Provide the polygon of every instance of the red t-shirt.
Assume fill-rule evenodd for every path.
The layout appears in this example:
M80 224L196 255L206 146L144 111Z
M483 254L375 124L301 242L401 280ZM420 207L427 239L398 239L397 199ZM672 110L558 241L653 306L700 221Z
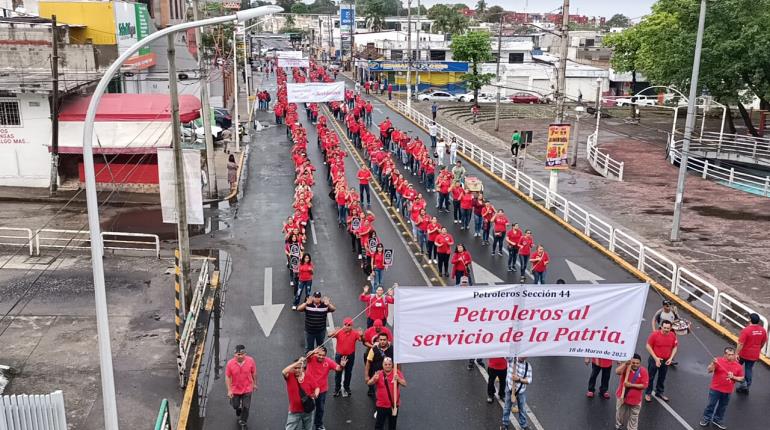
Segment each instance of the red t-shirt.
M502 214L497 214L495 219L494 222L494 229L495 233L500 233L505 232L507 227L508 219L505 215L501 213Z
M767 342L768 338L767 331L762 326L753 324L744 328L741 332L739 338L739 342L743 345L739 355L742 359L746 360L755 361L759 359L762 346Z
M380 333L377 332L376 327L373 326L369 328L364 332L364 340L372 344L376 343L376 337L383 333L387 335L389 342L392 342L393 338L392 333L387 327L380 327Z
M473 205L473 201L474 197L471 193L464 193L460 199L460 203L461 209L467 210L471 209Z
M472 262L470 254L467 250L462 252L456 252L452 258L453 270L454 273L461 272L465 272L468 265Z
M298 281L312 281L313 277L313 263L304 263L299 265L298 270Z
M285 377L287 387L288 401L289 405L288 410L289 413L304 413L304 409L301 401L301 397L299 391L299 387L301 386L304 392L309 396L315 390L315 386L311 378L306 374L302 383L300 384L297 379L295 374L292 372Z
M512 227L512 229L508 231L506 235L509 240L514 244L518 244L521 237L522 237L522 233L520 229L513 229Z
M542 256L536 252L532 257L533 260L539 258L541 259L537 263L533 264L532 270L541 273L545 272L547 265L546 265L549 261L549 257L547 252L543 251Z
M336 349L337 354L344 355L351 355L355 353L356 342L360 341L361 332L356 330L348 330L342 329L338 331L334 336L337 340Z
M385 268L384 259L384 253L382 252L376 252L372 257L374 263L373 265L375 269L383 269Z
M710 389L723 393L731 394L734 390L735 381L728 378L728 373L732 372L735 377L740 377L744 376L743 366L736 361L729 361L723 357L718 357L714 370L710 387Z
M255 363L251 357L246 356L241 364L238 363L236 358L233 358L228 361L226 368L226 376L231 378L231 390L234 395L239 395L252 392L254 388L256 369Z
M506 370L508 364L506 359L504 358L491 358L489 359L488 360L488 366L490 369L501 370Z
M400 387L397 383L395 391L393 381L395 374L392 370L388 376L383 371L378 371L379 377L375 383L376 397L376 408L392 408L392 404L391 399L395 400L397 406L400 406ZM403 379L403 374L397 370L399 378Z
M523 255L527 256L531 254L532 247L533 245L533 241L532 237L528 237L525 235L520 238L518 245L519 249L519 255Z
M671 357L672 352L675 347L678 346L678 340L676 334L672 331L665 335L659 330L657 330L650 334L647 340L647 344L650 345L653 351L657 357L666 360Z
M321 393L328 391L328 376L330 372L335 370L338 364L332 359L326 356L322 362L318 362L317 358L313 356L314 357L309 358L307 362L306 377L312 380L315 386L319 387Z
M642 394L649 384L649 375L646 368L640 366L638 372L631 370L629 366L621 377L621 379L616 394L617 398L623 398L624 382L627 381L634 384L642 384L643 388L639 389L633 388L625 388L625 394L624 403L630 405L640 405L642 400Z
M448 234L438 234L436 237L434 242L437 247L437 252L443 254L451 254L451 247L454 243L454 239L451 235L447 233Z
M388 314L388 304L394 304L393 296L385 295L378 297L374 294L361 294L359 300L368 304L367 315L370 319L374 320L378 319L384 322L387 318Z
M371 177L371 172L367 170L362 170L358 172L357 177L359 180L359 184L363 185L367 185L369 184L369 180Z

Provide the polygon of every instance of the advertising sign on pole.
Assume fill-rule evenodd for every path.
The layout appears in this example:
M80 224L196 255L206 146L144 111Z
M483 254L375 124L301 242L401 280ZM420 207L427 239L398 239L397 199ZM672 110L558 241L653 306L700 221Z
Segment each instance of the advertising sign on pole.
M570 138L570 124L551 124L548 130L548 134L546 152L545 168L551 170L559 170L568 169L569 165L568 160L568 150Z
M183 152L184 174L187 208L187 216L188 224L204 224L202 196L202 189L200 151L186 148ZM161 203L162 217L164 223L177 223L177 212L175 192L176 180L173 149L169 148L157 148L160 199Z
M344 98L344 82L323 83L316 82L310 83L287 83L287 97L289 103L318 102L342 101Z
M114 10L118 53L121 54L127 50L133 45L139 41L147 37L151 31L150 23L151 19L148 12L145 4L115 1L114 4ZM147 46L142 48L125 63L128 66L138 69L145 69L155 65L155 56L152 52L151 47Z
M395 289L394 323L395 362L403 363L482 358L524 356L530 357L549 356L595 357L620 361L629 359L634 355L648 290L648 283L631 284L578 284L534 285L520 284L486 287L449 288L399 287Z

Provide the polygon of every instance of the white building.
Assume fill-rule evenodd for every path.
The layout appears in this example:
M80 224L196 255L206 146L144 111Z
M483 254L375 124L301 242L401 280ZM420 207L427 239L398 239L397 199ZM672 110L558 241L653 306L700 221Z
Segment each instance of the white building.
M51 179L51 169L49 148L51 137L51 114L48 94L0 92L0 185L5 186L36 187L48 187Z
M539 63L510 64L500 63L500 77L501 93L504 97L519 92L529 92L536 93L546 98L553 99L557 83L557 70L555 65ZM597 79L601 79L602 93L609 91L609 72L599 68L572 63L567 65L566 86L567 99L576 100L580 98L585 101L596 101L596 87ZM497 63L485 63L482 68L483 73L496 73ZM488 93L494 93L496 89L493 85L481 89Z

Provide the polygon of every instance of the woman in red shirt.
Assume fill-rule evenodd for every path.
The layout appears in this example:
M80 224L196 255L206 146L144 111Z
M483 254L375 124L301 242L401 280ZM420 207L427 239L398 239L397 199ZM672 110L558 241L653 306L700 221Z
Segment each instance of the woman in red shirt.
M436 251L435 240L436 236L440 233L441 226L438 222L436 217L434 215L427 224L426 228L427 250L428 254L427 256L429 261L432 261L435 265L437 262L437 255Z
M534 243L532 235L531 230L526 230L525 234L519 239L518 246L518 250L520 266L520 274L522 283L526 280L525 275L526 269L528 265L531 252Z
M372 327L377 320L382 321L383 325L387 323L387 318L389 313L388 308L388 304L394 304L393 291L394 290L390 289L386 295L382 286L375 287L375 294L370 294L370 289L368 285L365 285L362 293L359 297L359 301L366 303L367 328Z
M384 247L382 243L378 243L375 251L371 257L371 266L373 270L373 276L372 281L373 287L377 288L382 286L383 274L384 270L386 269L384 255Z
M487 367L488 369L488 378L487 391L488 395L487 399L487 403L492 403L495 396L495 380L497 379L499 387L497 395L500 400L505 400L506 377L508 365L507 361L503 356L498 358L489 358Z
M467 190L463 194L460 198L461 218L461 230L468 230L471 218L472 211L474 198L473 193Z
M393 362L390 357L385 357L383 361L383 369L376 372L372 377L367 380L367 384L375 386L376 394L376 418L375 429L384 429L387 421L389 430L394 430L396 427L397 416L393 414L393 410L394 402L396 407L400 406L400 392L399 385L404 387L408 384L400 371L394 368Z
M545 284L545 273L549 262L549 258L548 253L544 251L543 245L538 245L537 249L531 260L532 266L532 271L535 284Z
M460 286L460 280L465 275L468 279L469 285L472 285L471 274L471 267L472 259L470 253L465 248L463 244L458 244L451 261L453 266L453 271L456 282L456 286Z
M454 181L449 190L452 198L453 208L453 221L457 224L461 223L462 214L461 203L461 198L464 192L462 185L459 181Z
M490 232L492 224L491 221L495 214L495 209L493 205L489 201L485 201L484 207L482 209L482 216L483 220L482 229L482 245L489 245L489 240Z
M298 267L298 284L295 293L294 303L292 307L293 311L299 305L302 293L304 290L306 299L310 297L311 292L314 267L312 260L311 255L306 253L302 257L302 259Z
M447 233L447 229L442 226L440 233L436 236L435 241L436 250L438 257L438 266L439 272L442 276L447 277L449 276L448 265L451 251L451 247L454 243L454 240L451 234Z

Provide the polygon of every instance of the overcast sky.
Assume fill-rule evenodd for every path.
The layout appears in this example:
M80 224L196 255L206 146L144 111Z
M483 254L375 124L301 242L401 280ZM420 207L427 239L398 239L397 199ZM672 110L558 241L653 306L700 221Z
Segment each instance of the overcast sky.
M604 16L608 18L617 13L621 13L631 18L636 18L648 14L651 6L657 0L570 0L570 10L572 14L579 14L591 16ZM563 5L563 0L486 0L488 7L498 5L507 10L524 11L525 3L529 5L528 10L534 12L551 12ZM454 3L454 0L445 1L435 0L422 0L421 3L429 6L438 3ZM473 8L475 7L477 0L457 1L462 2ZM416 4L416 0L412 0L412 4Z

